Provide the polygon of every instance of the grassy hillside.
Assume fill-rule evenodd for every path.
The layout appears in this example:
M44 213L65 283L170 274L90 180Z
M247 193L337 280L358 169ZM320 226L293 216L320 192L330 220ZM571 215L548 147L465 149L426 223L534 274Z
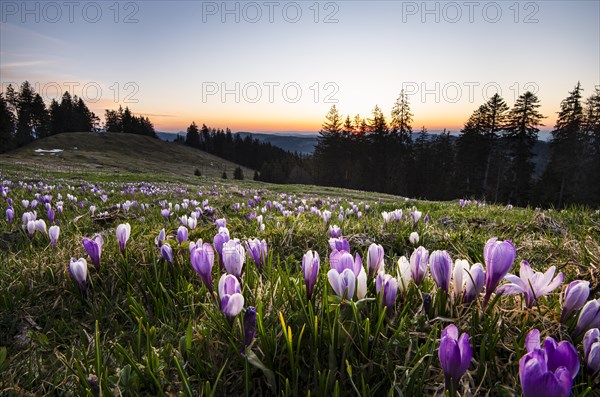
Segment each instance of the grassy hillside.
M452 202L428 202L334 188L274 185L209 178L181 178L172 173L99 175L75 170L67 178L57 171L40 176L6 167L1 169L0 234L0 395L171 395L200 396L243 395L320 396L444 395L444 374L439 358L442 330L451 323L470 336L473 357L455 390L462 396L520 396L519 359L526 354L525 337L532 329L539 329L543 340L547 337L572 342L581 367L573 382L573 396L599 396L598 377L589 373L584 358L582 336L575 333L579 309L560 322L566 284L579 279L591 282L589 300L600 298L600 213L582 207L559 211ZM419 244L430 251L445 250L453 258L489 266L483 247L491 237L512 241L517 251L509 273L518 274L521 260L527 260L535 271L544 271L552 266L565 277L562 284L527 307L523 295L504 296L496 293L487 307L480 292L470 304L452 287L446 293L427 270L421 283L406 277L406 285L385 308L374 277L369 274L363 296L339 298L330 283L329 225L339 225L351 255L360 254L366 267L371 243L382 244L385 272L401 281L400 257L409 258ZM229 235L244 243L253 238L264 239L269 247L260 267L245 253L240 282L244 309L228 322L216 287L225 270L215 253L210 290L193 269L189 241L213 242L218 217L226 219ZM35 214L49 226L46 204L56 211L54 224L60 226L60 235L53 248L48 235L38 231L30 237L22 225L23 215L36 200ZM320 255L320 267L312 296L308 300L301 264L307 249ZM104 240L99 268L94 267L82 240L100 234ZM87 259L85 294L69 273L71 258ZM163 227L174 257L167 263L155 240ZM198 222L188 226L188 239L178 240L182 216L194 213ZM126 222L132 228L122 253L115 229ZM40 161L26 150L11 155L16 162ZM385 223L382 213L401 209L403 216ZM155 169L172 171L173 164L160 162ZM411 231L419 234L418 245L408 241ZM13 223L3 216L12 203ZM418 210L423 216L415 223L409 214ZM244 319L256 309L256 323ZM331 220L325 222L322 215L331 210ZM116 156L117 149L102 156Z
M230 179L233 175L233 171L237 165L228 161L202 151L178 144L166 142L149 137L130 134L98 133L83 132L59 134L38 141L12 152L0 155L0 167L17 168L21 167L32 168L43 173L49 170L70 172L81 169L100 174L104 173L123 172L155 174L172 174L185 177L193 176L197 167L203 176L220 178L224 169ZM254 171L242 166L245 178L252 178ZM50 150L55 149L63 149L58 153L37 153L36 149Z

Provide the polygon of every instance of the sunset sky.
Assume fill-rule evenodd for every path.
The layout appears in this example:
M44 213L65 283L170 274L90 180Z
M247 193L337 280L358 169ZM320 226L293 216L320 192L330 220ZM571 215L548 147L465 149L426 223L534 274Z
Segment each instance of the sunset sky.
M413 128L459 130L472 111L498 90L510 107L518 95L529 89L537 91L548 128L553 126L560 102L579 80L587 97L600 82L600 1L489 2L353 1L319 2L312 1L204 2L187 1L89 2L41 2L1 1L0 76L3 91L7 85L30 81L47 102L66 90L83 98L93 112L102 117L105 109L128 105L134 113L149 116L158 131L183 131L193 121L236 131L317 131L333 102L343 115L370 117L374 105L379 105L389 119L390 110L402 88L406 88L414 116Z

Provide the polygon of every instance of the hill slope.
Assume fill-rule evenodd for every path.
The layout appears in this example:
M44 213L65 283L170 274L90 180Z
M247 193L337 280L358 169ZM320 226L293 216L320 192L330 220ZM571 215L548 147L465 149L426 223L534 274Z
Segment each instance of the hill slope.
M141 173L167 173L193 177L195 169L201 170L203 176L220 177L224 170L231 179L236 164L199 150L178 144L165 142L151 137L129 134L80 132L59 134L43 139L11 152L0 155L0 165L30 166L53 170L68 170L73 168L112 172L117 171ZM253 170L242 167L246 178L253 177Z

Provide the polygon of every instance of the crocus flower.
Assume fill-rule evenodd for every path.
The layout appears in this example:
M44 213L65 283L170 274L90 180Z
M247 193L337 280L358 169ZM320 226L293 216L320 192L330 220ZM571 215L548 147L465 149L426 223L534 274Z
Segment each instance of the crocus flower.
M262 267L266 260L267 254L267 244L265 240L249 239L245 245L247 251L259 270L260 271Z
M27 222L26 227L28 234L29 238L33 238L33 236L36 230L36 222L35 220L31 220Z
M238 239L233 239L223 244L223 249L222 247L223 255L223 261L225 268L228 273L233 275L239 278L241 275L246 255L245 250Z
M229 230L225 227L220 227L217 234L213 237L213 245L219 256L219 261L220 265L223 265L223 251L222 253L224 243L228 242L230 239Z
M414 224L417 224L420 219L423 213L417 210L416 210L411 212L410 211L410 215L412 219Z
M581 280L577 280L570 283L567 287L564 295L563 304L563 308L561 317L561 321L563 321L573 312L582 308L588 298L590 293L589 282Z
M382 304L388 308L388 314L394 307L398 289L398 283L396 279L390 275L382 272L377 274L376 285L376 290L378 294L381 293L382 299Z
M449 292L450 282L452 270L452 260L449 254L445 251L438 251L433 252L429 258L429 264L432 276L437 286L447 293Z
M356 277L351 269L345 268L341 273L334 269L329 270L327 274L329 283L336 294L343 299L353 299L356 286Z
M87 286L86 282L87 276L87 263L85 259L81 258L77 260L75 258L71 258L69 266L69 272L70 274L77 284L83 296L87 298Z
M55 247L59 238L60 230L59 226L58 226L55 225L50 227L48 233L52 246Z
M184 226L180 226L177 231L177 241L181 244L186 241L188 240L188 229Z
M456 259L454 265L452 273L452 279L453 293L456 299L462 292L466 281L466 271L470 269L469 264L467 260L460 259Z
M100 269L101 251L102 253L103 240L102 236L98 234L95 234L94 239L84 238L82 241L84 247L97 271Z
M418 244L419 240L419 234L416 232L412 232L409 237L409 239L410 243L414 245Z
M247 347L251 344L256 334L256 309L252 305L245 309L243 325L244 325L244 342L243 351L245 351Z
M203 282L209 291L212 291L212 279L211 275L214 262L214 252L212 246L208 243L195 244L190 253L190 257L192 266Z
M55 217L55 211L52 209L48 209L47 214L47 216L49 223L54 223Z
M197 226L197 219L194 217L189 217L187 221L187 224L190 229L191 230L195 230Z
M162 246L163 242L166 238L166 233L164 228L163 228L155 239L155 243L159 248Z
M538 272L534 272L527 261L522 261L520 266L520 277L510 274L505 277L510 283L506 284L499 288L498 293L502 293L507 295L520 294L525 294L526 302L527 307L532 307L536 300L542 296L546 295L558 287L563 281L564 276L561 272L553 279L556 268L552 266L544 273Z
M406 291L412 278L410 264L404 255L398 259L397 274L397 278L399 290L402 292Z
M216 220L215 219L215 223L217 227L217 231L218 230L221 228L227 227L226 226L226 220L225 218L221 218Z
M12 207L8 207L6 211L6 217L8 222L11 223L13 222L14 218L14 210Z
M384 250L382 246L378 244L373 243L368 247L367 260L367 267L369 270L369 275L374 276L381 271L384 271Z
M162 258L170 264L172 265L174 261L173 252L171 246L167 243L166 243L161 246L161 254Z
M421 246L416 249L412 252L410 259L410 265L412 278L417 286L421 283L424 277L427 270L429 257L429 251Z
M312 251L308 250L304 255L302 261L302 272L304 277L306 288L307 295L307 299L310 300L311 299L313 290L316 283L319 270L320 266L320 259L318 254L316 251Z
M438 354L441 366L444 372L445 378L446 389L450 390L452 386L456 391L460 379L469 367L472 356L472 351L468 333L463 333L459 338L459 333L458 328L452 324L442 330L439 350Z
M485 272L481 263L476 263L469 269L465 269L466 274L462 277L466 278L465 287L463 298L463 303L469 303L477 299L483 289L485 281Z
M349 242L343 238L341 237L339 238L330 238L329 241L329 245L333 252L333 250L334 250L350 252Z
M533 330L526 336L526 347L528 352L519 360L519 376L524 397L541 396L569 396L571 392L573 381L579 370L579 363L577 352L571 343L567 341L556 342L553 338L547 337L542 348L539 337L539 331Z
M584 336L583 344L584 350L584 360L588 373L593 376L600 371L600 332L598 328L594 328L589 330L588 330Z
M244 298L241 292L241 286L238 280L234 275L228 274L223 274L220 279L218 285L218 289L222 311L231 325L235 317L242 311L244 304Z
M579 315L578 321L574 333L576 337L591 328L600 328L600 299L588 301L584 306Z
M161 212L162 216L168 221L171 214L171 211L168 209L162 209Z
M39 219L35 221L35 229L41 233L45 235L47 234L47 229L45 221L43 219Z
M129 223L124 223L126 224L121 224L117 226L116 230L116 234L122 254L124 255L125 253L126 244L130 236L131 230Z
M487 305L492 292L495 290L499 283L506 275L511 268L516 255L516 250L513 244L510 240L500 241L496 238L491 238L486 242L484 249L484 258L486 266L485 281L486 292L484 298L484 305Z
M357 253L354 258L348 251L344 250L339 251L335 249L330 255L330 267L337 270L339 274L345 269L351 269L356 277L361 271L362 267L362 260L359 254Z
M329 234L331 238L337 238L341 237L341 230L337 225L333 225L329 227Z

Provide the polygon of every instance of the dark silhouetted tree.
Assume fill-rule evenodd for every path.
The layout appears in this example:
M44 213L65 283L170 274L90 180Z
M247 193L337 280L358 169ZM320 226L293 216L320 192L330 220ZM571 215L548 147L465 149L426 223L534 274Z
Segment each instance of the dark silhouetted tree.
M509 165L504 182L506 194L505 199L511 202L521 205L527 204L531 198L532 178L535 168L532 150L538 138L539 126L544 126L541 122L544 116L537 110L540 106L537 96L528 91L520 96L508 114L506 122L506 132L504 140L508 151Z
M581 86L579 81L573 90L569 92L569 96L562 101L557 120L552 134L553 138L551 142L551 158L543 178L541 188L544 201L553 203L561 208L565 203L581 202L581 193L585 192L584 180L582 170L583 160L582 156L584 137L583 131L584 121L583 108L581 104Z
M187 129L186 140L187 141L185 141L187 145L198 148L200 147L200 137L198 128L194 121Z
M10 110L8 102L4 98L3 93L0 93L0 153L5 152L13 148L13 144L15 128L15 118L13 112Z

